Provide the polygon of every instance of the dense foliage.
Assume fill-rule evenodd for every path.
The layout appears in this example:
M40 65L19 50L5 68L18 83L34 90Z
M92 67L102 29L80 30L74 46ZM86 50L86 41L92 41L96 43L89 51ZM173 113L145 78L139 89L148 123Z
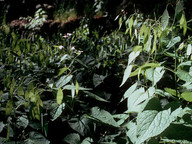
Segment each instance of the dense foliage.
M132 14L128 14L123 12L116 16L115 21L119 23L119 27L114 30L109 32L104 31L102 26L93 29L91 26L90 18L86 17L82 19L78 27L71 33L58 33L48 37L39 33L41 26L47 20L46 12L40 8L35 12L34 17L21 17L21 19L27 19L31 22L25 25L25 31L21 33L13 30L3 20L0 30L0 139L0 143L39 144L47 144L51 143L56 144L62 143L71 144L89 144L93 143L106 144L134 144L183 143L188 144L192 143L192 120L191 116L192 112L192 39L190 35L191 31L190 24L191 20L187 20L184 8L185 1L177 1L177 3L167 5L160 17L143 15L143 13L136 11ZM93 8L101 10L102 1L96 1ZM62 12L61 10L56 17L58 18ZM174 13L168 11L174 9Z

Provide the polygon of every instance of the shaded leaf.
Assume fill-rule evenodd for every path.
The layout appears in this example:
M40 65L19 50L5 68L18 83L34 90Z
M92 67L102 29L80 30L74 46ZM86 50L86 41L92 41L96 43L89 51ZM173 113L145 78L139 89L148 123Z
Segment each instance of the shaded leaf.
M102 83L104 82L104 80L107 76L106 74L106 76L95 74L93 76L93 81L94 87L96 87Z
M37 132L33 131L29 133L29 139L27 139L26 144L50 144L50 141L49 141L41 134Z
M11 100L7 102L5 111L6 115L10 115L12 111L13 107L13 104Z
M137 57L139 56L140 52L141 51L133 52L135 51L131 52L129 55L128 64L129 66L136 58Z
M56 86L58 89L64 86L71 81L71 80L73 76L72 75L66 76L65 75L63 76L57 81Z
M65 103L62 103L61 105L54 107L52 111L51 110L51 115L53 119L51 120L53 121L59 117L62 113L65 108Z
M110 102L106 100L97 95L87 91L84 91L85 95L86 93L88 97L95 99L99 101L106 102Z
M0 125L0 133L1 133L5 125L1 120Z
M181 38L182 37L178 36L173 38L172 38L170 42L168 43L167 47L168 49L172 47L177 43L180 42Z
M80 138L79 134L75 133L70 133L72 134L68 134L64 139L65 142L69 144L79 144L80 142Z
M108 112L104 110L101 110L97 107L93 107L91 110L91 117L92 117L96 120L105 124L108 125L115 127L119 127L119 126L115 120L114 120L112 115Z

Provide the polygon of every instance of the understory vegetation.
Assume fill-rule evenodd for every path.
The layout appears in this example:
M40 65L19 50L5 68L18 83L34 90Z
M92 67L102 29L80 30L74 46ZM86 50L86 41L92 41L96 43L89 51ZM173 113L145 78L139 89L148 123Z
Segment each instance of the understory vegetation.
M21 32L11 29L4 19L6 15L2 18L0 30L0 143L5 144L88 144L96 143L101 144L144 144L173 143L192 144L192 120L192 54L191 19L188 19L185 12L185 1L178 0L175 4L167 4L162 14L145 15L137 9L132 15L122 11L114 20L114 23L118 23L118 27L109 31L104 31L102 26L93 29L91 26L90 18L86 17L81 18L80 24L73 32L63 33L57 33L49 37L41 34L39 31L44 22L47 20L46 12L40 8L35 12L34 17L22 18L20 19L28 19L29 23L25 24L26 32ZM70 15L70 9L66 13L59 11L55 17L57 19L65 18L65 21L70 20L66 15ZM95 12L100 14L102 10L103 1L96 1L94 6ZM77 18L76 10L72 9L72 18Z

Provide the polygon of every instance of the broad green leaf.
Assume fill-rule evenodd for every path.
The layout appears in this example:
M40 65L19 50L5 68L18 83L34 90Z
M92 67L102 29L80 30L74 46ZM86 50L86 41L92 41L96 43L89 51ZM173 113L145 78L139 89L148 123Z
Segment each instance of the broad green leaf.
M147 27L147 28L144 34L143 44L146 44L150 36L150 31L151 31L150 27Z
M69 68L65 67L61 69L58 75L59 76L63 74L66 70L69 70L67 69Z
M139 112L141 109L141 105L144 101L152 96L155 92L155 91L154 87L150 87L146 92L142 86L141 88L140 88L132 93L128 98L127 101L128 112Z
M87 94L88 97L95 99L99 101L106 102L110 102L106 100L97 95L87 91L82 91L86 94Z
M120 88L123 84L124 86L124 84L127 80L129 77L131 73L132 67L132 65L128 65L124 73L123 80L120 86Z
M171 112L169 108L168 110L160 111L160 112L153 110L148 110L144 111L138 115L137 120L137 129L138 141L137 139L136 144L140 144L144 142L148 139L152 137L156 136L163 132L171 123L174 119L171 115Z
M132 50L134 52L140 51L141 53L142 49L142 46L136 45L138 46L134 46Z
M187 51L186 55L188 56L192 54L192 48L191 44L188 44L187 47Z
M176 90L174 89L168 88L164 88L165 91L174 96L176 96Z
M71 80L73 76L72 75L66 76L65 75L63 76L57 81L56 86L58 89L64 86L71 81Z
M186 91L182 93L181 96L182 98L189 102L192 102L192 92L188 91Z
M135 51L131 52L129 55L128 64L129 66L136 58L137 57L139 56L140 52L141 51L133 52Z
M88 132L89 130L88 123L88 119L83 116L79 119L80 118L71 118L68 122L69 126L74 130L80 134L81 136L85 136Z
M162 77L165 72L164 68L162 67L157 67L155 68L151 68L146 70L146 78L150 80L151 82L152 80L152 84L153 86L156 85L156 84Z
M161 20L162 26L162 30L164 31L168 25L169 21L169 14L166 8L162 16Z
M118 125L122 125L126 120L127 122L127 119L131 116L128 114L117 114L112 116L114 117L112 118L119 119L117 122Z
M168 44L167 47L168 49L172 47L177 43L180 42L181 38L182 37L179 36L175 37L172 39L171 40Z
M57 90L57 95L56 100L57 98L57 103L59 106L62 102L63 98L63 92L60 87L58 91Z
M182 66L191 66L192 64L192 62L191 61L188 61L180 63L177 67L178 68Z
M129 97L135 90L137 87L138 83L137 82L131 86L124 94L123 97L120 102L121 102L125 99Z
M126 126L128 130L126 133L126 134L129 138L133 144L136 143L137 137L137 124L136 126L135 122L130 121Z
M21 127L26 128L28 126L29 122L29 120L28 120L26 115L21 115L23 116L18 117L17 122L18 127Z
M51 110L51 115L53 119L51 120L53 121L59 117L62 113L65 108L65 103L62 103L61 105L54 107L52 111Z
M5 111L6 115L10 115L12 111L13 107L13 103L10 99L6 104L6 108Z
M93 139L89 137L85 138L81 143L82 144L92 144L93 143Z
M96 87L100 85L100 84L104 82L104 80L107 76L106 74L106 76L95 74L93 76L93 81L94 87Z
M119 126L115 120L114 120L112 115L108 112L104 110L101 110L97 107L93 107L91 110L91 117L92 117L96 120L105 124L108 125L115 127L119 127Z
M33 131L29 133L29 137L26 141L25 143L28 144L50 144L50 141L49 141L41 134L37 132Z
M187 72L183 70L177 70L176 75L182 80L188 82L192 82L192 76Z
M18 97L19 96L24 96L24 90L22 86L20 86L17 90Z

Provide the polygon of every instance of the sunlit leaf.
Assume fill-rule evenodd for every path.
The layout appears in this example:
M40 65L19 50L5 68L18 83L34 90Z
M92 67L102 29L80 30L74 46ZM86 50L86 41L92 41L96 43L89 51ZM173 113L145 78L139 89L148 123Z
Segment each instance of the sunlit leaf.
M120 102L121 102L125 99L127 98L136 90L138 83L137 82L131 86L124 94L123 97Z
M59 90L57 92L57 97L56 98L58 106L59 105L62 103L63 97L63 92L60 87Z
M181 96L181 97L187 101L192 102L192 92L188 91L186 91L182 93Z
M181 38L182 37L179 36L175 37L172 39L171 40L168 44L167 47L168 49L172 47L177 43L180 42Z
M0 125L0 133L1 133L5 125L1 120Z
M79 84L76 80L76 95L78 95L79 89Z
M120 87L126 82L129 77L131 73L132 67L132 65L128 65L124 73L123 80L120 86Z
M158 67L154 68L151 68L146 70L146 78L150 80L151 81L152 81L153 86L156 85L156 84L162 77L165 72L164 68L162 67Z
M188 56L192 54L192 45L190 44L188 44L187 47L187 51L186 55Z
M180 29L183 28L183 35L185 35L187 31L187 23L184 13L183 13L181 18L180 21Z
M192 82L192 76L189 74L190 73L183 70L177 70L176 75L182 80L188 82Z
M69 70L67 69L69 68L65 67L61 69L58 75L59 76L63 74L66 70Z
M139 56L140 52L141 51L133 52L135 51L131 52L129 55L128 64L129 65Z
M148 110L144 111L138 115L137 120L137 127L138 125L137 132L138 138L136 144L140 144L144 142L145 141L150 138L158 135L164 131L171 123L175 118L176 117L171 115L171 111L169 108L168 110L160 111L160 112L153 110Z
M162 16L161 20L162 26L162 30L165 30L168 25L169 21L169 14L166 8Z
M182 12L183 12L183 5L180 0L179 0L176 5L175 14L176 15L177 15Z

